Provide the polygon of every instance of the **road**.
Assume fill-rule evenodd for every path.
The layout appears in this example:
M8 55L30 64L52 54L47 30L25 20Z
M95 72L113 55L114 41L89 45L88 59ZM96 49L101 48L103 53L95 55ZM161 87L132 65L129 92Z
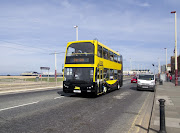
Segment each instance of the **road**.
M0 132L3 133L30 133L55 133L53 132L62 133L118 133L133 132L131 133L140 132L147 132L152 106L154 96L154 92L144 91L136 91L136 84L131 84L129 80L125 80L123 87L119 90L113 91L104 95L94 98L73 94L65 94L62 92L62 88L54 90L49 90L38 92L31 92L25 93L4 95L0 96Z

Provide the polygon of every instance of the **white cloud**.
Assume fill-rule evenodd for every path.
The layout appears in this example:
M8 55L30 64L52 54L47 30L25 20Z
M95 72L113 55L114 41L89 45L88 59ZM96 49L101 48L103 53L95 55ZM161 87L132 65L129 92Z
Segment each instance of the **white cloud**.
M145 7L150 7L150 4L146 2L144 3L137 3L138 6Z

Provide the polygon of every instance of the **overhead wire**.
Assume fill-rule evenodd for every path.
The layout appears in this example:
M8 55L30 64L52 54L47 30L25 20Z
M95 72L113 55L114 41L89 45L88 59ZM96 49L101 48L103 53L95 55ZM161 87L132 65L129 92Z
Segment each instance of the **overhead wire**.
M18 43L11 42L3 40L0 40L2 42L13 44L25 47L30 47L31 49L40 50L44 50L48 51L46 50L51 51L55 51L51 49L41 48L33 46L33 47L26 45L25 45ZM38 51L34 51L26 49L13 47L4 45L0 45L1 46L11 48L18 50L27 51L32 52L36 52L44 54L47 54L48 52L47 53ZM61 53L61 52L60 51L60 53Z

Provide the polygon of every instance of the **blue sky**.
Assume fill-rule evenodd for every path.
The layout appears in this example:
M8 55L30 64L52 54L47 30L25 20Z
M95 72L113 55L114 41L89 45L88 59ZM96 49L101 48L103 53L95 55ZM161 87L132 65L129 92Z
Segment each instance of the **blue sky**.
M124 70L128 70L130 67L130 57L133 68L137 69L139 63L139 67L152 69L152 63L158 64L158 57L160 60L161 65L165 63L165 52L164 47L168 48L168 62L170 62L170 58L173 54L174 46L174 14L169 13L172 11L177 11L177 25L180 26L180 17L178 13L180 12L180 0L100 0L24 0L0 0L0 75L5 74L19 74L26 71L36 71L40 72L40 67L44 66L51 67L50 71L54 73L54 56L49 54L55 52L61 52L57 56L57 71L61 72L64 61L64 53L67 42L76 40L76 33L73 27L74 25L78 25L79 29L79 40L92 40L96 38L102 43L115 50L120 52L123 56L124 60ZM180 30L177 29L177 34L180 35ZM178 45L178 55L180 50ZM177 45L179 41L179 37L178 37Z

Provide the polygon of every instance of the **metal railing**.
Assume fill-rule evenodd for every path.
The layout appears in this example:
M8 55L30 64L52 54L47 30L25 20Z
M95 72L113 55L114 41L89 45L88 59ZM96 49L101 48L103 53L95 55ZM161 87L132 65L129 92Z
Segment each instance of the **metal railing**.
M49 78L49 80L45 77L46 78L43 77L41 81L41 78L34 77L32 78L24 78L20 77L22 78L0 78L0 91L16 90L27 89L40 88L45 87L43 88L48 87L58 87L62 86L62 77L58 77L56 82L54 78Z

